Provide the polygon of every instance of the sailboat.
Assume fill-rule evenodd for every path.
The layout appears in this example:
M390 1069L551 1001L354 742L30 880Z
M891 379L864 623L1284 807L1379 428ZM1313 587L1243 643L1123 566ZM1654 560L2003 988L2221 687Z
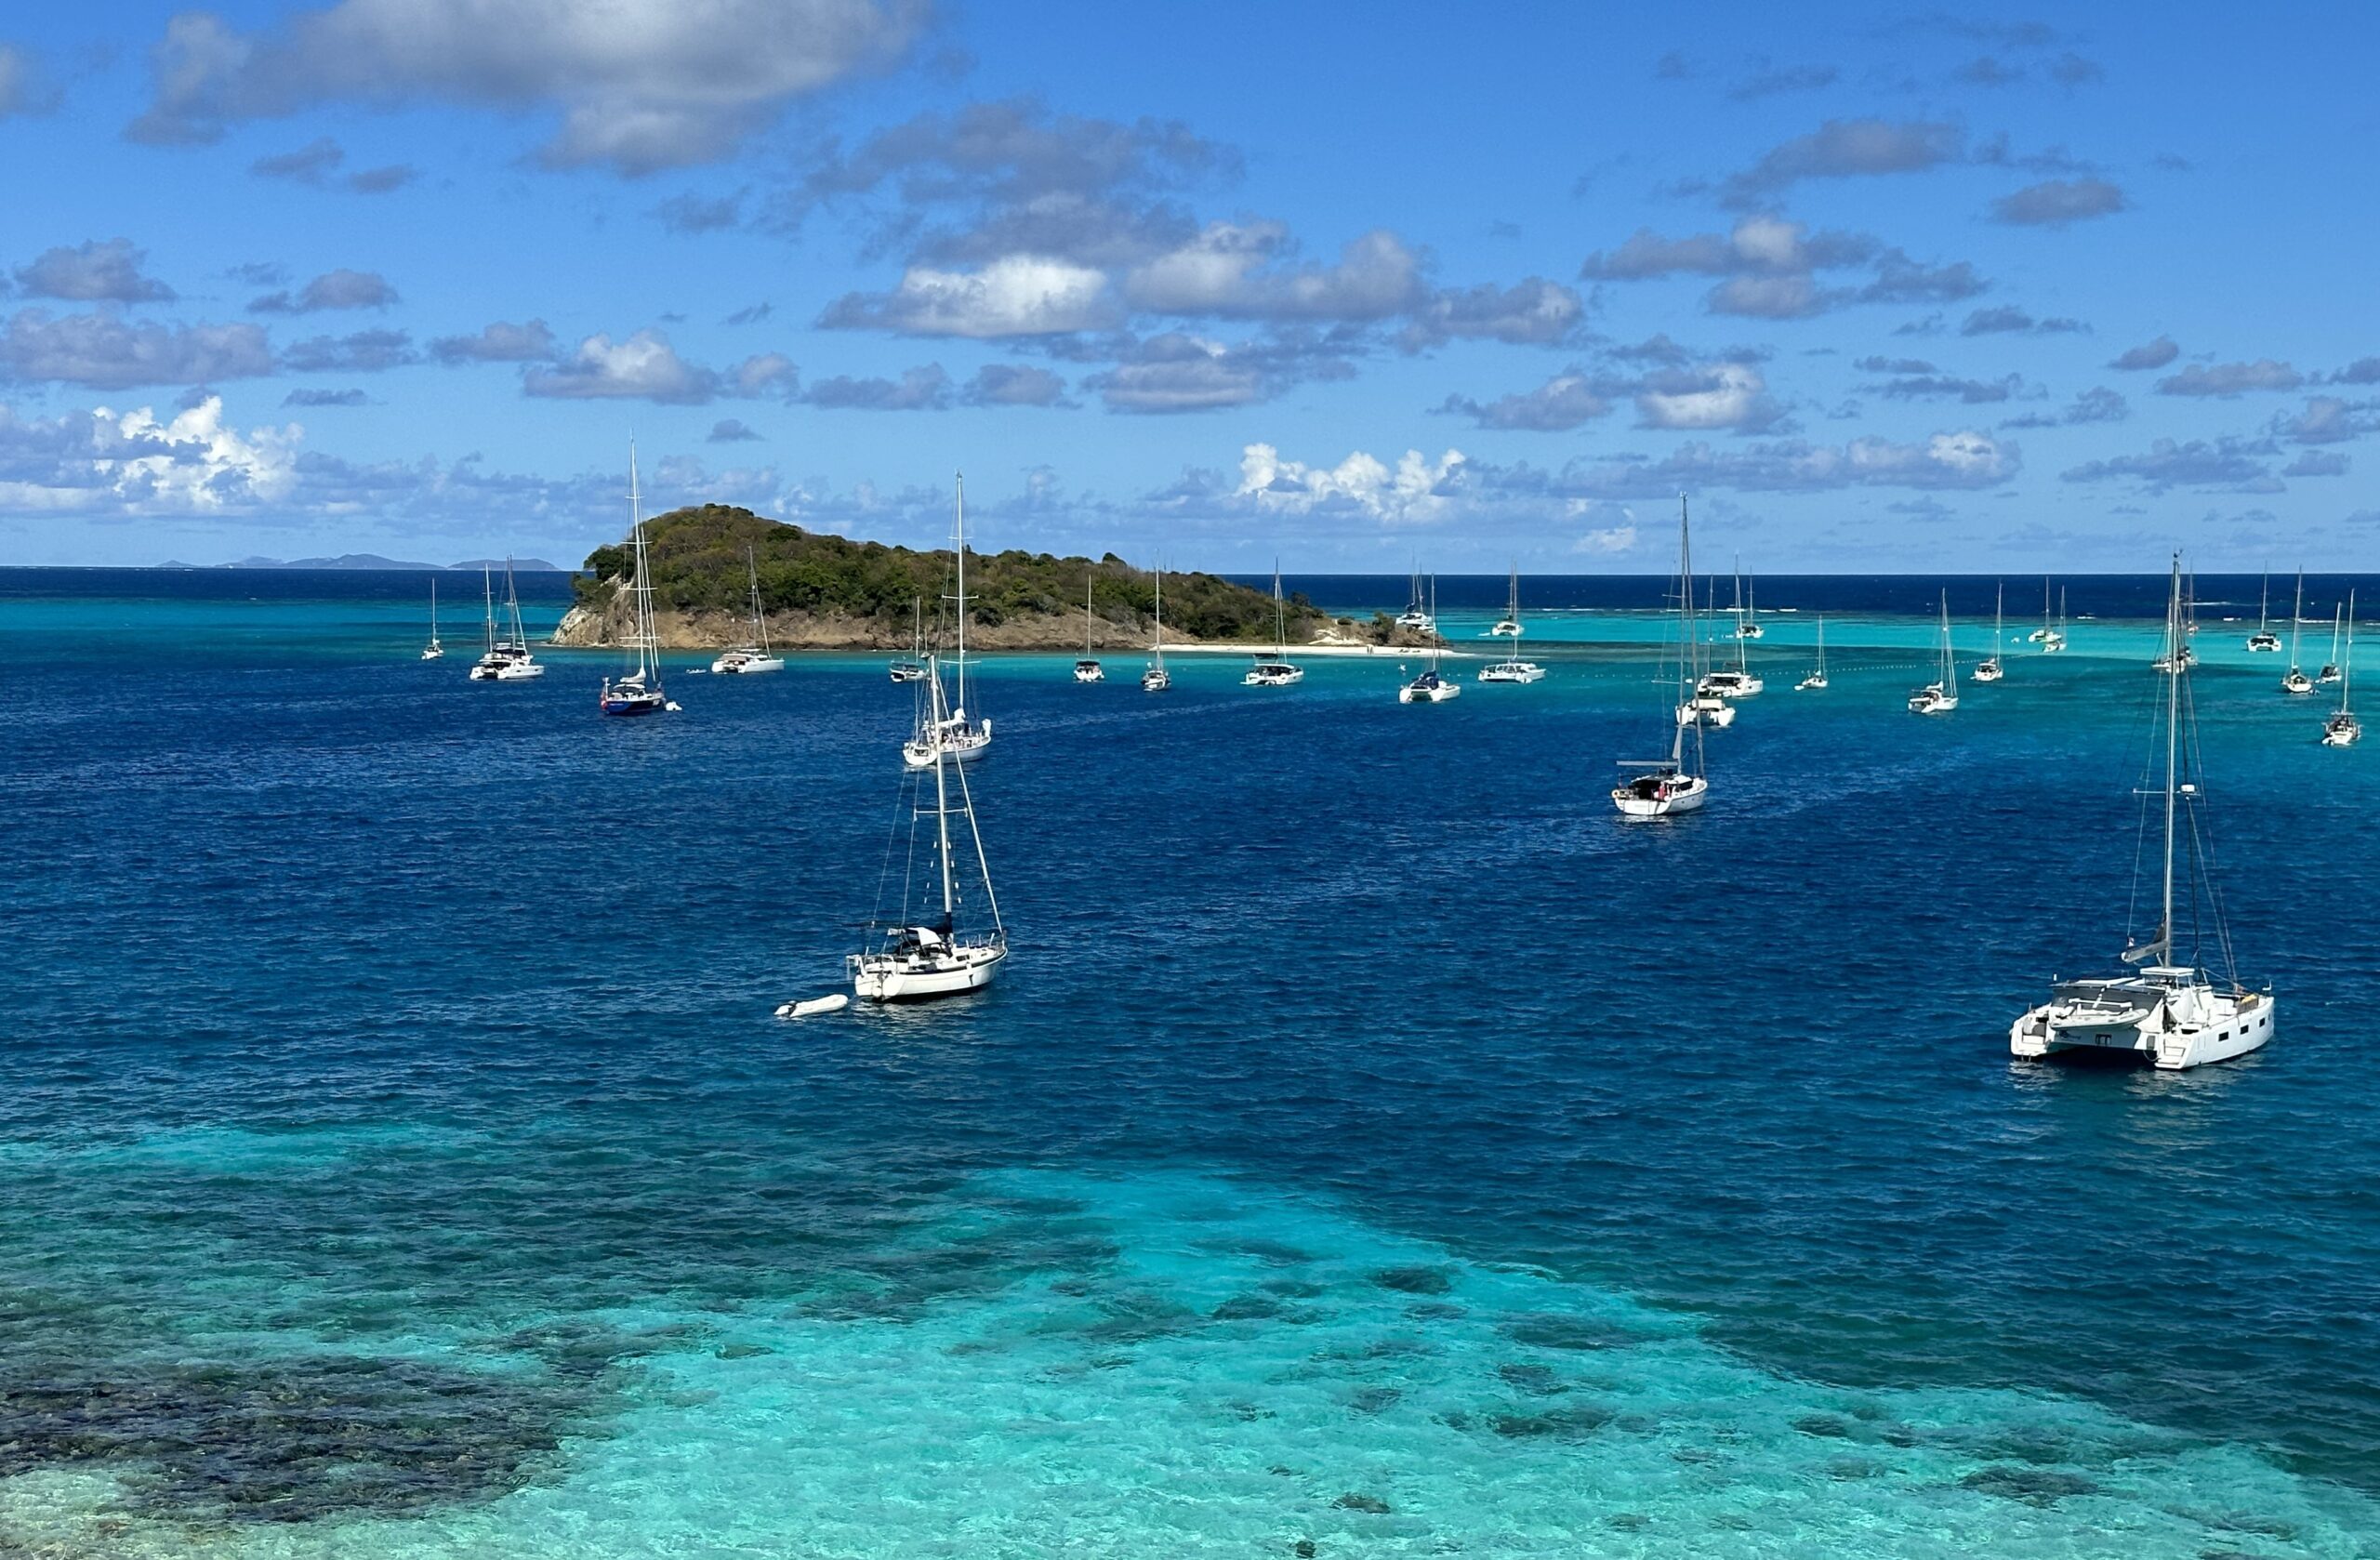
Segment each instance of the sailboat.
M2340 681L2343 676L2342 667L2339 659L2341 628L2344 619L2343 608L2334 604L2334 640L2329 658L2320 668L2316 680L2319 684L2326 685Z
M1092 576L1086 574L1086 634L1084 656L1074 665L1073 677L1078 683L1097 683L1104 681L1104 667L1094 656L1092 640L1095 625L1092 608Z
M2352 590L2346 612L2346 659L2340 664L2338 681L2341 691L2339 707L2326 721L2321 740L2324 746L2344 747L2354 745L2361 737L2360 725L2349 708L2349 688L2354 632L2353 596Z
M1678 705L1675 713L1677 724L1725 728L1732 724L1737 713L1720 686L1730 685L1735 673L1712 671L1709 667L1709 643L1706 638L1698 638L1694 645L1696 670L1698 674L1687 695ZM1716 622L1715 578L1710 584L1707 599L1709 605L1708 617ZM1703 631L1697 626L1698 635Z
M1830 686L1825 659L1825 619L1822 615L1818 618L1817 667L1795 685L1797 691L1824 691Z
M1749 672L1744 641L1757 636L1742 632L1747 623L1739 599L1734 613L1737 618L1736 644L1737 667L1731 669L1724 668L1706 672L1697 684L1697 693L1730 700L1753 696L1764 691L1765 682Z
M483 592L486 603L485 650L468 673L471 681L520 681L542 677L546 668L536 662L526 643L510 559L507 562L509 635L500 636L492 588L492 574L483 568Z
M1709 787L1704 770L1702 722L1689 714L1672 723L1670 754L1663 760L1622 762L1620 783L1610 792L1617 810L1626 819L1650 819L1699 810L1706 802ZM1682 495L1679 570L1678 672L1674 694L1681 711L1689 709L1696 700L1697 674L1704 652L1695 612L1687 505ZM1690 760L1686 746L1689 728L1693 743Z
M1407 610L1395 620L1397 626L1420 632L1435 632L1435 620L1434 612L1425 608L1423 600L1422 578L1417 562L1415 569L1411 576L1409 602Z
M1145 666L1141 681L1141 687L1147 692L1167 691L1171 685L1170 675L1164 663L1162 638L1162 567L1161 562L1155 573L1155 634L1152 650L1153 660Z
M606 679L599 695L599 712L608 717L638 717L678 707L668 698L663 687L647 546L641 522L636 457L632 444L630 475L632 575L628 588L630 622L621 644L633 657L633 669L617 679Z
M1995 628L1993 654L1978 664L1971 675L1972 680L1979 683L1990 683L2003 680L2002 649L2004 637L2003 622L2004 588L2003 583L1995 593Z
M2264 575L2260 600L2259 629L2246 640L2246 649L2251 652L2279 653L2281 646L2278 637L2268 629L2269 571Z
M1941 667L1939 679L1911 694L1907 706L1912 713L1928 714L1947 713L1957 709L1959 700L1956 691L1955 670L1950 625L1947 611L1947 589L1941 595L1939 640Z
M875 1003L925 999L979 990L990 984L1010 952L960 755L946 742L929 743L925 760L905 777L909 811L907 861L911 863L894 915L870 919L860 951L845 958L855 997ZM989 926L961 932L957 922L963 904L951 826L952 816L962 817ZM925 726L932 731L962 730L966 719L957 707L945 705L939 664L928 658ZM922 888L918 882L919 834L931 818L932 855ZM924 786L927 771L933 776L930 796Z
M1738 640L1756 640L1763 637L1764 631L1757 622L1751 587L1741 575L1739 569L1734 577L1734 599L1731 610L1736 622L1732 637Z
M2228 970L2219 985L2197 962L2181 963L2175 943L2175 875L2177 852L2187 853L2193 930L2200 888L2211 905L2215 946L2228 962L2229 942L2219 902L2206 879L2195 815L2185 828L2178 813L2202 801L2202 785L2185 773L2199 753L2191 707L2185 692L2188 673L2178 654L2183 631L2179 557L2175 561L2166 628L2167 682L2162 710L2164 760L2162 790L2149 793L2162 800L2162 882L2161 916L2152 936L2123 950L2122 961L2136 968L2127 974L2056 983L2049 1000L2022 1014L2010 1028L2011 1052L2019 1058L2041 1058L2065 1051L2130 1052L2148 1056L2158 1069L2178 1070L2229 1059L2255 1051L2274 1038L2276 1017L2272 990L2250 991ZM2152 825L2144 810L2143 831Z
M965 588L965 550L963 522L963 475L955 475L955 534L957 650L954 666L955 696L945 709L934 660L928 661L932 697L919 699L917 731L902 748L905 762L911 770L933 767L944 755L967 762L980 758L992 741L992 721L971 721L965 708L967 670L966 636L970 609Z
M920 598L913 599L913 650L907 659L896 658L889 663L890 679L894 684L922 681L926 675L923 644Z
M748 643L725 650L711 665L711 672L721 674L749 674L782 671L785 666L783 657L773 653L768 643L764 615L758 583L756 551L747 545L747 570L752 632Z
M1451 701L1462 691L1460 681L1442 677L1439 665L1443 638L1433 629L1429 666L1423 672L1399 689L1398 703L1435 703ZM1435 585L1432 575L1429 589L1432 620L1435 624Z
M420 660L430 661L442 658L444 654L438 628L436 581L433 575L430 581L430 634L427 643L420 654Z
M1277 560L1273 577L1273 589L1276 618L1276 647L1271 658L1259 655L1243 678L1243 685L1270 687L1286 686L1301 681L1304 674L1302 668L1289 662L1286 654L1285 608Z
M2298 657L2303 602L2303 574L2301 569L2297 578L2290 640L2290 668L2280 684L2285 694L2295 695L2310 694L2316 683L2301 670Z
M1508 583L1508 600L1505 615L1489 628L1488 637L1510 637L1517 640L1523 633L1520 610L1517 568L1516 562L1513 565Z

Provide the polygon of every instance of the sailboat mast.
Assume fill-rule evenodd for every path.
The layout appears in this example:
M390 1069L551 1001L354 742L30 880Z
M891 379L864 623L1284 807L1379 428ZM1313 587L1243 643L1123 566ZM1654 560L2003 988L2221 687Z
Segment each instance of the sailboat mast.
M943 929L946 934L952 926L955 907L955 894L947 816L945 765L951 761L946 745L938 740L933 743L938 847L942 893ZM934 728L939 733L945 718L938 666L929 668Z
M2168 615L2168 678L2167 742L2164 800L2164 854L2162 882L2162 955L2167 965L2174 963L2174 873L2176 836L2178 733L2178 696L2182 675L2179 616L2179 562L2175 554Z
M2348 696L2351 675L2355 624L2354 615L2354 592L2352 588L2346 611L2346 659L2340 663L2341 703L2340 713L2344 715L2348 712Z
M1161 562L1156 570L1155 589L1154 652L1160 666L1162 661L1162 567Z
M747 544L747 570L749 575L756 644L765 654L768 648L764 615L762 611L757 578L756 550Z
M485 599L485 631L486 648L492 652L496 643L492 586L492 569L483 565L483 588Z
M1276 660L1286 659L1286 631L1281 580L1276 559L1274 573L1273 583L1276 612ZM1418 574L1415 580L1418 605Z
M1087 660L1092 654L1092 579L1091 575L1087 572L1086 582L1086 645L1085 655Z
M2293 670L2298 667L2300 625L2302 617L2303 597L2303 574L2301 568L2297 576L2292 623L2293 628L2290 654L2290 664Z
M963 473L954 473L955 504L955 546L957 578L957 631L958 663L956 677L956 709L963 714L965 707L967 600L964 588Z
M1942 662L1942 684L1946 692L1951 691L1955 679L1950 626L1947 610L1947 590L1945 588L1940 596L1940 618Z
M2003 638L2004 581L1996 588L1995 603L1995 623L1994 661L1998 659L2002 650Z

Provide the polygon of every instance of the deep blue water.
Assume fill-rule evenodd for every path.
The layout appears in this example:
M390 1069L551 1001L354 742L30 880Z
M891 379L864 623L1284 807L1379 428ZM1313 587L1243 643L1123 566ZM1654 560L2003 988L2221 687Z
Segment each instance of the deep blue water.
M2210 631L2198 684L2226 892L2244 975L2276 984L2281 1038L2254 1059L2183 1076L2011 1064L2004 1031L2051 975L2103 967L2122 942L2150 630L2107 620L1931 722L1901 711L1927 632L1849 582L1826 596L1833 689L1792 695L1813 628L1781 616L1752 653L1771 689L1712 742L1713 806L1674 826L1621 826L1604 800L1613 761L1664 741L1640 623L1551 615L1530 642L1547 681L1401 707L1391 661L1316 661L1297 690L1244 691L1229 658L1180 656L1171 695L1071 684L1061 656L989 661L975 703L1000 729L973 782L1016 957L989 995L929 1010L774 1022L776 1002L829 989L879 879L908 703L872 657L800 656L781 678L677 680L678 717L601 722L592 694L608 659L557 654L540 684L470 686L461 658L418 663L418 576L178 593L34 588L0 575L0 630L16 699L0 747L11 858L0 900L10 965L0 1092L0 1553L362 1555L1266 1553L1377 1554L2380 1554L2380 1073L2370 1061L2378 747L2326 752L2270 662ZM1501 600L1446 601L1461 648Z

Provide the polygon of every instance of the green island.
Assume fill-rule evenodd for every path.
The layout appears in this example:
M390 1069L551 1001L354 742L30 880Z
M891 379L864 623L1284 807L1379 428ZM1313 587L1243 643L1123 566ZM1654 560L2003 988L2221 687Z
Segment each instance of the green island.
M956 563L950 549L925 551L803 529L737 507L707 505L674 509L644 522L657 630L665 648L715 648L749 640L749 555L773 644L796 648L906 649L919 605L929 645L948 627ZM1084 585L1091 581L1091 640L1097 650L1144 648L1154 637L1157 576L1111 554L1096 561L1015 550L981 554L970 548L967 572L970 648L1031 650L1081 649L1085 640ZM1207 573L1167 574L1164 579L1164 628L1167 643L1262 645L1273 642L1276 623L1271 594ZM555 632L555 643L584 648L616 643L626 617L626 584L632 568L631 549L625 540L595 549L574 581L576 602ZM1289 643L1384 643L1379 625L1335 620L1296 594L1285 607Z

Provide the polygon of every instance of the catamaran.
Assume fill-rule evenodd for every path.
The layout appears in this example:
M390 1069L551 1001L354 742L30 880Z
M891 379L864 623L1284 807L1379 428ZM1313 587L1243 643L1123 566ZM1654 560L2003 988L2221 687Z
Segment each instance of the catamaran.
M1697 675L1691 689L1676 707L1675 718L1679 726L1693 725L1723 728L1731 725L1738 713L1722 689L1733 687L1734 671L1712 671L1710 668L1710 646L1706 636L1696 641L1694 657ZM1715 577L1709 586L1707 617L1716 623ZM1704 632L1698 623L1697 633Z
M2162 707L2163 766L2162 800L2162 881L2160 920L2150 937L2124 948L2122 962L2135 967L2132 973L2055 983L2049 1000L2030 1010L2011 1025L2010 1051L2019 1058L2042 1058L2070 1051L2145 1054L2158 1069L2178 1070L2242 1056L2272 1040L2277 1017L2271 989L2250 991L2227 969L2219 985L2195 958L2186 964L2176 956L2175 877L2177 852L2187 852L2190 879L2188 887L2194 941L2202 924L2196 911L2202 889L2210 908L2215 953L2229 964L2229 935L2201 846L2203 836L2193 814L2185 832L2179 817L2182 807L2196 808L2202 800L2202 785L2188 773L2200 753L2192 707L2185 691L2188 671L2178 653L2183 640L2179 557L2175 559L2169 595ZM2144 809L2143 833L2153 825Z
M2042 628L2027 634L2027 642L2040 644L2043 654L2058 653L2066 649L2067 641L2062 628L2052 618L2051 602L2051 580L2045 575L2043 585L2043 620Z
M906 859L910 865L894 914L870 919L860 951L846 958L855 997L876 1002L919 1000L979 990L990 984L1010 953L960 755L946 742L928 744L925 760L905 776L909 815ZM957 922L967 899L961 891L951 827L953 815L963 818L987 924L961 932ZM945 706L939 666L931 656L927 664L926 729L943 731L963 728L966 720L955 706ZM920 866L917 846L931 818L931 860ZM932 793L926 791L925 773L932 774Z
M605 679L599 696L599 712L608 717L638 717L680 707L667 697L663 686L647 546L641 522L636 456L632 445L630 476L632 574L628 586L629 625L620 642L632 658L633 669L616 679Z
M1947 713L1957 709L1959 700L1956 691L1955 669L1950 625L1947 611L1947 589L1941 595L1939 638L1941 659L1939 679L1912 693L1908 699L1908 707L1912 713L1928 714Z
M1740 631L1745 622L1739 606L1737 611L1739 631L1735 634L1737 668L1707 670L1696 685L1697 695L1713 695L1726 701L1754 696L1764 692L1765 682L1749 672L1745 641L1757 635L1746 635ZM1715 579L1712 583L1712 596L1715 597ZM1712 616L1716 616L1714 602ZM1713 722L1724 725L1726 721Z
M1818 620L1817 645L1817 664L1814 669L1795 684L1796 691L1824 691L1830 686L1825 659L1825 618L1821 615Z
M785 666L783 658L773 652L768 643L765 620L758 582L755 550L747 545L747 570L752 632L748 643L727 649L711 664L711 672L721 674L751 674L782 671Z
M1162 566L1160 562L1155 575L1155 632L1152 649L1152 660L1145 667L1141 679L1141 687L1147 692L1167 691L1171 685L1170 673L1164 665L1162 636Z
M967 670L966 636L970 609L964 587L963 475L955 475L955 534L957 651L954 665L955 695L945 709L937 672L923 680L932 685L932 697L919 697L917 730L902 749L905 763L913 770L934 766L943 754L966 762L981 758L992 740L992 721L987 718L972 722L965 708Z
M2316 680L2319 684L2327 685L2342 681L2343 673L2339 658L2341 628L2344 621L2344 612L2342 607L2334 603L2334 639L2330 655L2320 669Z
M2352 589L2346 612L2346 660L2340 663L2338 681L2341 691L2339 707L2326 721L2321 740L2324 746L2340 747L2351 746L2360 739L2360 725L2349 707L2349 687L2354 631Z
M1620 782L1611 792L1616 808L1626 820L1650 819L1699 810L1706 801L1709 788L1704 768L1702 721L1689 713L1697 699L1697 674L1704 654L1700 631L1696 618L1686 499L1682 495L1678 585L1679 613L1677 629L1678 669L1674 694L1681 716L1672 723L1670 754L1662 760L1622 762ZM1690 760L1686 744L1689 728L1693 734Z
M2264 576L2260 601L2259 629L2246 640L2246 649L2251 652L2277 653L2281 649L2278 636L2268 629L2269 571Z
M442 658L444 653L439 634L438 622L436 582L434 577L430 580L430 637L420 654L420 660L430 661Z
M1735 576L1733 612L1735 622L1733 637L1738 640L1756 640L1764 637L1764 630L1757 622L1752 587L1740 574L1739 568Z
M1993 654L1978 664L1971 674L1972 680L1979 683L1990 683L2003 680L2002 649L2004 638L2003 619L2004 588L2003 583L1995 593L1995 628Z
M1509 637L1517 640L1523 633L1520 610L1517 568L1516 562L1512 568L1508 583L1508 601L1505 615L1488 630L1488 637Z
M483 591L486 602L485 651L468 673L471 681L526 681L542 677L546 668L536 662L528 647L522 621L511 563L508 558L507 570L508 590L506 604L509 626L509 637L499 637L496 606L492 591L492 574L483 568Z
M1420 632L1434 633L1435 629L1435 613L1424 606L1422 578L1417 562L1411 577L1408 608L1395 620L1397 626Z
M1459 681L1444 677L1440 670L1440 654L1444 640L1433 628L1429 666L1424 671L1398 690L1399 703L1435 703L1450 701L1461 694L1461 687ZM1435 585L1432 575L1429 588L1432 620L1435 624Z
M1073 677L1078 683L1094 683L1105 681L1104 668L1093 653L1092 640L1095 625L1092 608L1092 576L1086 574L1086 625L1085 655L1074 665Z
M1272 657L1257 656L1243 679L1243 685L1269 687L1288 686L1301 681L1304 674L1302 668L1289 661L1286 654L1285 608L1277 560L1272 579L1276 618L1276 646Z
M2303 573L2301 568L2297 577L2290 639L2290 667L2281 684L2283 693L2294 695L2310 694L2316 686L2315 682L2302 671L2298 655L2303 605Z
M889 663L890 680L896 684L922 681L926 675L921 618L921 597L913 599L913 651L907 659L895 658Z

